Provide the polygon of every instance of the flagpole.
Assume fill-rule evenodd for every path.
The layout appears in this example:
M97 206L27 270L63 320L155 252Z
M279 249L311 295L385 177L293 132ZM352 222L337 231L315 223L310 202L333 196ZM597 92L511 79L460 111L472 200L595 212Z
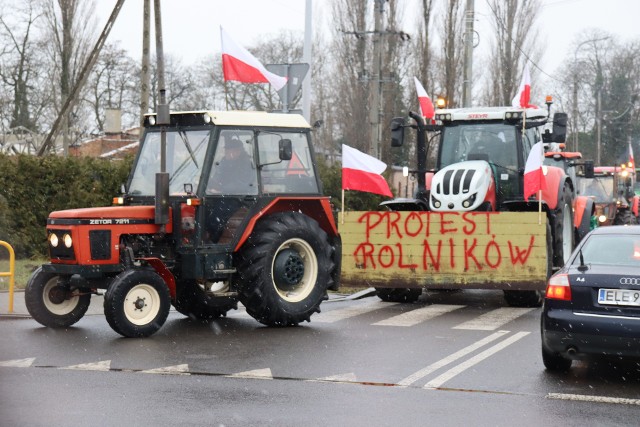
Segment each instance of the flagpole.
M224 83L225 103L225 107L227 111L229 110L228 99L228 94L227 81L225 78Z
M341 202L342 208L341 220L341 224L344 224L344 198L345 192L343 188L342 190L342 198Z

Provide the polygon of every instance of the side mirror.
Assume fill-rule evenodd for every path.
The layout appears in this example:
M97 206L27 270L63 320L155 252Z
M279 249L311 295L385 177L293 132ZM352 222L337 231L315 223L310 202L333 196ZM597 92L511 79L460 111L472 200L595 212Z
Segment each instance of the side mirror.
M392 119L390 127L391 133L391 147L402 147L404 140L404 123L405 121L403 117L397 117Z
M291 160L292 156L292 143L290 139L280 139L279 142L279 159L283 161L287 161Z
M594 164L593 160L586 160L584 163L584 177L587 178L594 178Z
M567 113L561 113L559 112L554 114L553 121L553 125L552 142L564 143L566 141L567 123L568 116Z

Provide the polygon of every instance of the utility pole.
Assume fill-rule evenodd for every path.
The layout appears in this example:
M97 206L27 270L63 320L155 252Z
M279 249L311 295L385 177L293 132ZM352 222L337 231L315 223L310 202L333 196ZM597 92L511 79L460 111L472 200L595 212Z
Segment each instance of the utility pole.
M302 105L303 115L308 122L310 122L311 91L312 65L312 0L306 0L305 9L305 30L303 52L303 62L309 64L311 73L310 71L307 76L303 81L302 85Z
M144 123L144 116L148 111L149 107L150 89L150 0L144 0L143 13L143 34L141 78L140 113L140 137L142 137L142 130Z
M465 15L464 56L463 81L463 107L472 107L472 80L473 52L474 22L474 0L466 0L466 7Z
M370 139L369 154L376 158L380 158L380 107L382 103L381 85L382 55L382 15L384 11L384 0L375 0L374 5L375 23L373 37L373 65L371 85L369 118L370 126Z

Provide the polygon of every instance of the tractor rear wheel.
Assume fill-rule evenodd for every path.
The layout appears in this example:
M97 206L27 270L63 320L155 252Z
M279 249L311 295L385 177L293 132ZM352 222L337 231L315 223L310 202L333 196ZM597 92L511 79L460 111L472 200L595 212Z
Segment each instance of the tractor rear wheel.
M214 297L206 292L203 286L194 281L186 281L178 284L176 291L177 294L173 304L177 311L186 316L205 321L215 319L226 315L227 312L232 309L237 309L237 300L227 297Z
M114 331L126 337L148 337L160 329L166 320L170 309L171 301L169 290L165 282L155 271L147 269L128 269L116 276L109 286L104 298L104 311L106 319Z
M238 269L240 298L250 315L263 324L271 326L283 326L296 325L303 321L309 321L312 314L320 311L319 306L322 301L327 299L327 289L333 285L333 272L336 267L331 258L332 249L327 235L314 220L301 213L288 212L271 215L259 223L239 253Z
M637 223L636 217L634 216L630 210L626 210L618 211L617 213L614 219L613 225L636 225Z
M574 248L574 230L571 193L570 185L564 185L557 208L550 213L553 236L553 265L557 267L562 267L568 260Z
M83 290L73 290L59 282L59 276L52 273L45 273L40 266L31 276L25 288L25 304L30 315L39 323L45 326L55 328L64 328L72 325L78 321L84 316L90 305L90 294L81 292Z
M418 300L422 293L422 289L408 288L376 288L376 295L383 301L388 302L392 302L409 303L414 302Z

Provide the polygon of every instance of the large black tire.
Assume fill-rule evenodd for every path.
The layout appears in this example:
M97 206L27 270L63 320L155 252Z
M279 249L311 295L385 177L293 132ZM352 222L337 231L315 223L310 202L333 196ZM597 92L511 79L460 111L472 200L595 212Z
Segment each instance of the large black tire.
M520 291L504 290L504 298L508 305L514 307L540 307L544 300L544 291L528 290L530 291ZM547 282L553 272L552 257L553 259L553 240L551 232L551 227L549 222L547 219L546 230L546 249L547 255L546 276Z
M562 267L568 260L575 245L575 239L573 218L571 192L569 185L565 184L560 195L558 206L550 213L553 238L553 265L556 267Z
M332 277L335 266L330 258L332 250L327 234L321 229L316 221L301 213L287 212L272 215L260 221L239 253L238 272L238 285L241 301L250 315L263 324L271 326L289 326L296 325L303 321L309 321L312 314L320 311L319 306L322 301L327 299L327 289L333 285Z
M106 319L114 331L126 337L146 337L151 335L161 328L167 318L171 304L171 297L167 286L164 281L155 271L147 269L128 269L116 276L109 286L104 299L104 311Z
M389 302L394 302L409 303L414 302L418 300L422 293L422 289L410 288L376 288L376 294L382 301Z
M626 210L619 210L615 216L613 224L616 225L636 225L637 223L636 217L634 216L630 210L624 209Z
M25 304L30 315L39 323L45 326L55 328L64 328L73 325L84 316L90 304L90 293L81 289L73 290L58 283L59 276L51 273L45 273L40 266L31 276L25 288Z
M177 311L189 317L205 321L216 319L223 316L231 309L237 309L237 302L234 298L224 297L214 297L205 292L204 288L199 284L194 281L186 281L178 284L176 291L177 294L173 304Z
M547 370L555 372L565 372L570 369L572 364L572 360L564 357L557 353L554 353L545 348L543 344L542 349L542 355L543 363Z

